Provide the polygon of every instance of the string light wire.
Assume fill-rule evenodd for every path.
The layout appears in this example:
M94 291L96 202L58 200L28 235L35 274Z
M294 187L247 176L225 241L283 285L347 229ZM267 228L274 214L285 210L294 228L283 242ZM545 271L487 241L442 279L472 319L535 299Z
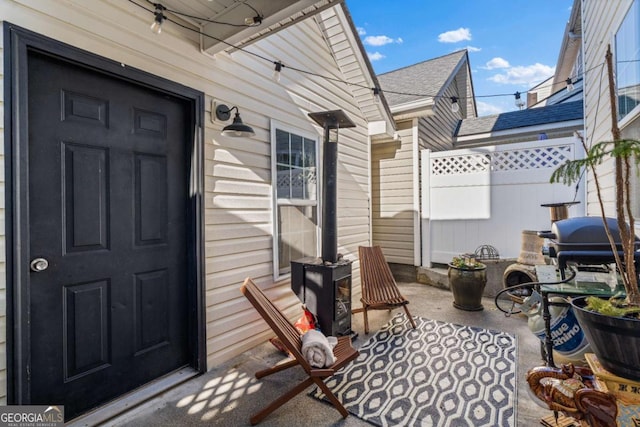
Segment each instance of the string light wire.
M258 26L261 24L263 17L255 8L248 3L241 3L248 7L253 10L256 15L253 19L257 22L249 25L245 24L239 24L221 21L213 20L197 16L192 15L172 9L167 8L159 3L156 3L150 0L146 2L156 7L159 5L166 11L178 16L185 17L202 21L215 24L224 25L235 27L253 27Z
M365 89L371 90L374 95L389 94L427 98L450 98L447 96L443 95L386 90L378 87L372 87L357 83L347 81L289 65L286 65L280 61L268 58L258 53L246 49L228 42L224 40L185 25L170 18L165 16L165 20L170 22L182 28L224 44L229 47L273 64L282 68L309 75L320 78L325 80ZM457 96L457 100L500 97L513 96L529 93L535 88L536 90L566 84L566 80L547 85L539 86L520 92L501 93L469 96ZM242 27L252 27L257 25L243 25L212 21L201 17L192 16L179 12L164 8L167 12L209 22ZM570 77L574 83L578 81L589 72L604 65L604 63L600 63L591 68L584 71L579 75ZM153 14L155 12L133 0L127 0L131 3ZM622 63L640 62L640 60L626 60L618 62ZM258 12L251 6L247 3L242 3L252 9L260 16ZM158 4L147 0L147 2L155 6Z

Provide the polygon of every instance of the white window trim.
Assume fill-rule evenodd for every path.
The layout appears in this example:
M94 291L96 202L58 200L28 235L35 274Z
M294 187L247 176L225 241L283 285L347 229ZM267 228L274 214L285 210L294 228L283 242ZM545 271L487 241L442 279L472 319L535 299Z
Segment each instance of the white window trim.
M636 122L640 116L640 104L638 104L621 119L618 119L618 126L623 138L628 137L634 138L633 134L628 136L628 132L633 131L631 125L638 126ZM613 27L616 30L611 32L610 37L610 45L614 46L613 53L613 58L614 64L617 59L616 41L616 35L636 2L640 2L640 0L631 0L627 8L624 13L619 15L620 17ZM637 190L640 186L640 179L637 174L633 174L631 181L632 191L632 211L636 221L640 219L638 215L640 199ZM636 223L635 226L636 234L640 234L640 224ZM616 82L616 102L618 102L617 81ZM616 111L611 114L617 114L617 107Z
M619 129L621 130L625 129L628 125L635 121L640 115L640 104L636 106L619 121L618 124Z
M322 180L321 173L322 169L321 164L320 137L315 133L311 132L271 119L270 124L271 160L272 196L272 232L273 276L274 280L282 280L290 277L291 273L280 274L279 267L279 246L278 237L279 233L278 216L278 205L303 206L316 206L316 212L317 223L316 234L316 256L320 253L321 208L322 192L321 184ZM288 200L283 200L279 202L277 196L277 174L276 133L277 129L290 133L315 141L317 189L315 201L306 200L302 200L298 203L292 203Z
M640 0L633 0L630 1L626 11L622 14L614 27L616 31L611 31L609 38L610 38L610 46L613 46L613 53L612 51L614 65L617 61L616 36L629 13L636 2L640 2ZM637 118L640 114L640 104L638 104L621 119L618 119L618 125L619 129L623 129ZM617 109L619 108L618 103L618 84L616 79L615 83L616 109L617 110L611 114L619 115Z

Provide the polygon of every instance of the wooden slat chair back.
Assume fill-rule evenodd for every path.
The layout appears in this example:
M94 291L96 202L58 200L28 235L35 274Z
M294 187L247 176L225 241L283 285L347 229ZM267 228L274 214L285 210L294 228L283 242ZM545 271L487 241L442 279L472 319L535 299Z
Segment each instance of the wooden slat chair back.
M362 298L361 299L363 306L362 310L364 315L365 333L369 333L368 317L367 310L381 310L386 309L390 310L396 308L403 307L414 329L416 328L416 324L407 307L409 301L401 294L380 246L360 246L359 249L361 276Z
M338 343L334 349L334 355L337 360L332 366L324 368L313 368L303 356L301 335L295 327L251 279L247 278L241 288L242 292L281 341L294 359L255 373L257 379L295 366L300 365L308 375L306 379L279 397L263 409L251 417L251 424L255 425L276 409L314 383L320 388L329 400L345 418L349 413L326 385L324 379L331 377L335 372L357 357L359 353L351 344L350 336L338 337Z

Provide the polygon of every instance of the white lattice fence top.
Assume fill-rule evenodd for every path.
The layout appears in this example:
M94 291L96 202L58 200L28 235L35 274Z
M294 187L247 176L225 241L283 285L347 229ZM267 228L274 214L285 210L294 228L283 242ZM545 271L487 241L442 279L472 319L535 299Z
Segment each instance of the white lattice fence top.
M530 169L539 169L556 168L568 160L573 158L572 153L573 145L562 145L560 146L553 146L515 150L496 152L492 153L492 158L491 167L493 171L512 171Z
M573 145L552 146L520 149L516 150L499 151L483 154L479 153L444 157L431 157L431 172L432 176L458 175L487 172L490 166L491 171L498 172L538 169L556 168L567 160L573 159Z
M300 187L308 186L316 183L317 178L315 170L305 170L295 169L291 174L288 170L284 173L278 171L277 180L277 185L279 188Z
M463 155L446 157L437 157L431 159L431 174L435 176L442 175L457 175L475 173L486 172L490 165L490 156L487 154L471 154L467 155Z

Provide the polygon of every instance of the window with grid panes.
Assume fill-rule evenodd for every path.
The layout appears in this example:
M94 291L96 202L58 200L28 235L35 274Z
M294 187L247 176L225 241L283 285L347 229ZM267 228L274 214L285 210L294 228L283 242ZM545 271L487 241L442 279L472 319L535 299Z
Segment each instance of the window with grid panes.
M290 273L290 261L309 256L317 256L318 250L318 211L317 140L276 126L274 133L274 154L272 163L275 173L274 181L275 189L274 245L275 277Z

